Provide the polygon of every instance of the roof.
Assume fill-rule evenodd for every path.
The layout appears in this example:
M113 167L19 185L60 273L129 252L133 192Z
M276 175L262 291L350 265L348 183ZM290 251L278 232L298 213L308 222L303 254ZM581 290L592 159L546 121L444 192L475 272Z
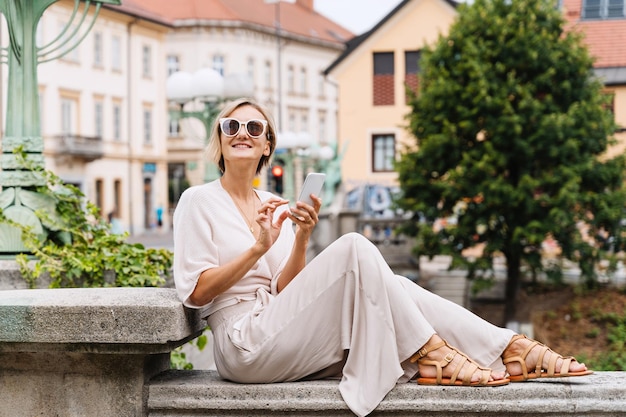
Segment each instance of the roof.
M359 36L353 38L346 43L346 48L342 54L323 72L327 75L338 65L353 52L364 42L383 26L396 14L412 0L403 0L370 30ZM459 4L452 0L441 0L456 8Z
M621 67L626 67L626 19L622 18L618 19L584 20L581 17L581 11L583 0L563 0L563 7L564 16L568 24L568 30L573 30L583 33L583 40L589 50L591 55L595 60L594 67L598 68Z
M137 17L159 24L171 27L173 24L173 20L159 14L151 10L144 7L139 0L122 0L122 5L112 5L104 4L103 8L123 13L128 15Z
M626 67L626 19L581 20L581 11L583 0L563 0L563 8L564 16L568 24L567 30L577 30L584 34L584 41L595 60L594 67L597 69L622 68ZM404 0L368 32L354 38L346 43L347 49L323 72L327 75L340 63L353 52L367 39L412 0ZM601 71L602 76L609 82L615 83L626 82L626 71ZM457 3L447 0L448 3L456 7Z
M279 7L280 13L280 22L283 32L342 45L355 35L350 31L315 11L304 2L289 3L283 2L279 5L267 3L263 0L122 0L128 7L137 8L157 16L166 21L172 22L175 26L196 25L200 22L228 21L249 23L264 26L273 30L275 28L276 12Z

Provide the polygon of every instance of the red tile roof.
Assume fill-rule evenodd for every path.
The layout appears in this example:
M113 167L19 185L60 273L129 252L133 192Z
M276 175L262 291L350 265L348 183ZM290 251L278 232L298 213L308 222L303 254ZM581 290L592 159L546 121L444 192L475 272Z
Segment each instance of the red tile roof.
M275 28L276 5L267 3L263 0L122 0L123 4L134 7L139 7L147 12L155 14L170 22L186 20L208 21L212 20L245 22L260 25L271 28ZM354 36L351 32L312 9L310 1L300 1L296 3L280 3L280 21L283 31L298 35L330 42L342 44Z
M568 23L568 30L574 30L582 32L584 41L588 47L591 54L595 59L594 67L598 68L617 67L626 67L626 19L581 20L581 13L583 0L563 0L563 9L564 15Z
M168 26L173 26L173 20L147 9L137 0L122 0L122 4L118 6L105 5L102 7L112 10L118 11L122 13L137 17Z

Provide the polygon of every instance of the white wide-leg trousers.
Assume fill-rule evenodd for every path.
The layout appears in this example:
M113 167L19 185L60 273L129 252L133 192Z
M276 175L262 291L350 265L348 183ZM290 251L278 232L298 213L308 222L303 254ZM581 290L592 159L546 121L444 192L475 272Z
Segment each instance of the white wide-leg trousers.
M429 292L406 278L393 273L376 247L360 234L350 233L341 237L310 262L279 295L274 297L264 290L257 291L257 299L219 310L208 318L215 339L214 352L217 369L222 377L241 383L264 383L336 376L341 378L339 389L348 407L360 417L369 414L398 382L405 382L417 374L417 366L407 361L435 332L483 366L502 367L500 355L515 333L491 324L458 305Z

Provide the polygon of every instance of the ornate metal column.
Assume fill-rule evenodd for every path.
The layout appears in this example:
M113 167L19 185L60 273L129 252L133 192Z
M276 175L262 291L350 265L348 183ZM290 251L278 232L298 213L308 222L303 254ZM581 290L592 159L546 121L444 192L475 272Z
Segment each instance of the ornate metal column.
M93 25L103 4L121 5L121 0L75 0L73 12L66 26L56 38L48 44L38 47L35 42L37 26L45 10L51 5L60 0L0 0L0 12L4 14L8 26L9 46L1 51L1 63L8 63L9 76L8 81L6 127L5 136L2 140L2 150L0 178L0 207L6 217L21 224L32 226L34 231L44 238L49 234L48 226L42 224L33 211L40 208L48 208L49 202L34 190L36 186L44 185L43 180L32 171L25 168L16 157L14 150L21 148L27 155L27 160L40 168L44 165L39 106L37 65L64 56L78 46L88 33ZM21 231L6 224L0 224L0 254L6 254L26 251L21 241ZM88 26L81 33L81 28L88 17L93 4L93 16Z

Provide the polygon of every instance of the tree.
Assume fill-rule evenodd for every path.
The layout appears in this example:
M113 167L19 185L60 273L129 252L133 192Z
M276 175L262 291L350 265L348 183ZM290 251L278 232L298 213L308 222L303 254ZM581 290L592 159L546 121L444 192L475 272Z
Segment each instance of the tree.
M603 249L592 238L603 233L618 238L625 200L623 185L624 157L609 158L606 154L615 126L601 83L593 76L593 62L579 34L564 30L564 21L554 0L475 0L472 5L460 5L458 17L447 35L422 51L420 89L411 99L412 112L408 115L409 129L417 140L402 152L397 165L403 197L398 204L416 214L404 231L417 238L416 255L452 254L456 264L463 262L472 277L477 270L492 271L494 254L505 256L507 270L505 320L510 321L515 315L515 303L523 265L536 272L546 268L541 258L541 246L548 235L560 244L563 256L579 264L588 283L593 283L594 267ZM484 244L483 254L474 260L462 258L461 251L478 244ZM439 229L433 228L435 220L456 217L456 224Z

